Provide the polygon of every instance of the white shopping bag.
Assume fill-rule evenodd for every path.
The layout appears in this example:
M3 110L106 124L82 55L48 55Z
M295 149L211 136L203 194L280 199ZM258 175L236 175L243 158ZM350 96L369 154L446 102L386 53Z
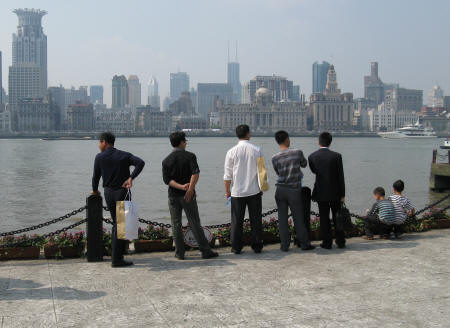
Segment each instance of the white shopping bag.
M130 191L129 189L124 201L118 201L116 204L116 211L117 233L117 239L130 240L138 239L138 206L136 202L131 201L131 195ZM125 200L129 198L130 200Z

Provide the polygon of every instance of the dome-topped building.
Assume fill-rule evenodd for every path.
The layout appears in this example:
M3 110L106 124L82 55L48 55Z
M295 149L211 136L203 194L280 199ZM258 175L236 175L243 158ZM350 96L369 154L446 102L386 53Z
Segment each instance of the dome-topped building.
M258 89L255 94L256 102L256 103L264 105L268 104L273 102L273 96L272 92L263 85L263 86Z
M435 85L428 95L428 102L430 107L443 107L444 103L444 93L442 89L441 89L439 85Z

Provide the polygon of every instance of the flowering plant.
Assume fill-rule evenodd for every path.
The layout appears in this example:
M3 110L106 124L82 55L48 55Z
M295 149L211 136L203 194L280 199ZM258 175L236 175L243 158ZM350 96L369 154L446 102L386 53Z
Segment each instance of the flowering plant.
M12 246L15 247L41 247L45 242L44 238L36 234L35 234L31 236L27 235L23 234L25 235L15 236L6 236L1 238L0 241L0 245L11 244L17 244L17 246Z
M275 236L279 236L279 232L278 221L273 217L271 217L268 221L264 220L263 220L262 224L263 228L263 232L269 233L274 235Z
M63 233L49 237L48 237L46 241L46 245L49 245L61 247L80 247L84 246L85 240L84 233L85 232L81 231L80 232L72 233L63 232Z
M215 236L222 240L223 242L228 243L230 242L231 226L226 226L228 227L220 228L219 228L215 234Z
M320 226L320 217L318 216L314 216L310 221L310 225L311 231L318 230L319 230Z
M428 211L423 214L422 219L435 219L437 220L442 219L446 219L450 217L446 214L446 212L439 208L433 207Z
M164 227L156 226L149 224L146 229L143 229L139 227L138 232L138 239L141 240L156 240L167 239L171 236L169 236L169 231L168 229Z

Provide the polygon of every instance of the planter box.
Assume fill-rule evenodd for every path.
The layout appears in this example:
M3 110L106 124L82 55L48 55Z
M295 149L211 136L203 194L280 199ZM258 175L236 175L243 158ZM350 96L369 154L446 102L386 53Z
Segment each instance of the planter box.
M263 232L263 240L264 244L275 244L280 243L280 237L272 233L268 232Z
M0 248L0 260L24 259L38 259L40 255L40 247L31 246L29 247L24 247L4 248Z
M46 259L67 258L78 258L82 256L85 246L84 244L80 246L78 246L60 247L56 245L48 245L44 246L44 254Z
M437 224L437 228L440 229L445 229L450 228L450 219L440 219L436 221Z
M134 243L135 252L137 253L148 252L157 252L170 251L174 250L173 243L173 239L171 238L167 238L169 239L155 240L136 240Z

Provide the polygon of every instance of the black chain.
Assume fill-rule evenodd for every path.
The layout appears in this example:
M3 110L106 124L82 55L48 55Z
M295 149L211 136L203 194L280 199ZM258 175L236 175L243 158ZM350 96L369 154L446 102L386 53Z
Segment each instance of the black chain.
M33 226L30 227L17 230L8 232L0 233L0 237L8 236L13 235L19 234L42 228L43 227L62 221L84 211L87 207L88 206L84 206L67 214L62 216L43 223Z
M87 222L87 219L84 219L77 222L58 230L42 235L40 235L36 238L43 239L54 236L72 229L82 224ZM22 241L14 243L0 245L0 248L6 248L17 247L25 243L31 242L29 241L31 240L25 240L27 241Z

